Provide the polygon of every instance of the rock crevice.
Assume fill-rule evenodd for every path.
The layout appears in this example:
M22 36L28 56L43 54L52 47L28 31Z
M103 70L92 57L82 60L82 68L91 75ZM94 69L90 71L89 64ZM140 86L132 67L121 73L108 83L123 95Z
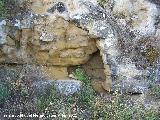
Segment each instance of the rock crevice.
M1 57L1 63L21 63L23 64L28 63L32 64L53 66L53 65L66 67L74 65L78 65L86 63L90 58L92 54L96 52L98 47L104 64L104 72L106 75L106 80L102 85L104 89L111 91L117 89L124 92L144 93L149 86L147 77L152 73L148 73L152 67L140 67L139 63L144 62L148 65L147 60L148 51L151 53L151 49L146 51L145 47L149 40L147 38L156 37L155 34L158 30L155 26L156 20L155 20L158 15L158 7L154 4L144 0L134 1L126 0L128 1L120 0L121 1L114 0L115 3L110 10L103 8L98 4L96 0L56 0L35 0L28 3L28 11L22 19L14 18L14 20L4 20L0 22L0 30L1 28L0 37L1 49L0 53ZM141 49L136 51L136 46L139 40L145 41L141 43ZM108 73L109 66L112 74ZM152 62L156 62L156 56ZM111 74L114 76L111 80ZM23 4L23 2L19 2L19 4ZM154 55L159 53L154 53Z

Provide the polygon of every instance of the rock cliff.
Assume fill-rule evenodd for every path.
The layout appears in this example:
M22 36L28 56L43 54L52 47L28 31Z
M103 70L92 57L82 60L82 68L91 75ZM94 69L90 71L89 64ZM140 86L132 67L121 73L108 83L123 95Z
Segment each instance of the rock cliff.
M11 18L1 20L0 25L0 63L32 64L37 65L50 66L54 70L53 66L63 69L64 77L67 77L67 66L80 65L86 63L95 52L99 49L104 64L106 79L104 83L102 83L103 88L108 91L118 90L122 92L126 92L141 93L146 91L149 87L149 83L148 79L156 70L156 62L159 53L160 25L159 17L160 13L159 6L159 2L155 1L141 0L106 0L105 2L94 0L23 0L19 0L17 3L20 8L25 6L26 10L18 12ZM50 76L54 76L54 71L47 69L44 71L51 73ZM54 78L59 79L59 76Z

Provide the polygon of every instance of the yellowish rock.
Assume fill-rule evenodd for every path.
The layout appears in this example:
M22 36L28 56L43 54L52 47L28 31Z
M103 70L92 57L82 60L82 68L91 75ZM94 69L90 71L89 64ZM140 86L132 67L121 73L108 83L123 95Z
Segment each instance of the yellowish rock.
M15 46L15 41L11 38L8 36L7 37L7 45L11 46Z
M92 84L94 90L99 93L105 93L107 91L102 87L103 81L99 80L94 80L90 83Z
M0 50L0 62L4 62L5 60L5 56L2 50Z
M90 56L86 55L82 58L61 58L55 57L51 58L51 57L47 60L47 64L50 65L56 65L65 66L78 65L83 64L87 62L89 60Z
M58 37L65 37L66 30L64 28L60 28L58 29L52 28L49 26L46 27L47 32L49 32L53 34Z
M49 18L47 22L46 20L47 24L49 24L49 26L55 29L63 29L61 28L65 29L70 26L68 25L71 24L67 21L63 19L65 18L59 17L57 17L55 21L51 21Z
M39 64L46 64L49 57L48 52L38 52L35 56L35 62Z
M85 54L83 49L81 48L77 48L79 49L68 49L61 52L60 55L61 58L72 58L70 57L80 58L84 57Z
M67 67L63 67L59 66L58 67L54 66L43 66L43 71L46 76L50 78L49 79L55 80L58 79L64 79L68 78L68 76Z
M39 14L43 14L46 10L46 8L41 0L32 0L31 10L36 13Z
M112 87L112 83L111 79L112 81L111 76L106 76L106 80L103 82L102 83L103 90L104 88L105 90L110 92Z
M84 36L86 35L87 37L88 33L88 32L75 26L75 25L71 23L70 25L69 23L69 27L67 29L67 35L73 35L71 34Z

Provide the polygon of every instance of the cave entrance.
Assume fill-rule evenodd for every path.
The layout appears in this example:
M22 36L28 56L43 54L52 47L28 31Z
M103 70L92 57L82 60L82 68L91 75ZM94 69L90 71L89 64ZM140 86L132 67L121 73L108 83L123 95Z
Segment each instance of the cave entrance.
M87 63L83 64L82 67L85 71L87 74L88 75L93 79L91 80L98 80L102 81L106 79L106 77L104 73L104 64L102 60L102 56L101 58L100 53L99 49L96 53L92 54L92 56Z
M102 81L103 83L106 79L106 77L104 72L105 68L104 70L104 64L101 56L100 55L100 51L98 50L97 52L93 53L90 59L84 64L83 64L80 66L91 79L91 82L94 89L98 92L102 92L106 91L102 88ZM77 69L77 66L72 66L68 67L68 73L70 74Z

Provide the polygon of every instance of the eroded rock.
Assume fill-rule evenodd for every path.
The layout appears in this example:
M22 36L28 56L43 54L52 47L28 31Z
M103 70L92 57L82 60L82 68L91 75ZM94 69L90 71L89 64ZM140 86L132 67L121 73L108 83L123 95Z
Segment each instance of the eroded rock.
M62 94L66 95L70 95L77 92L81 90L82 84L82 82L77 80L71 79L72 80L69 79L67 80L58 80L54 82L56 83L54 83L57 90Z
M52 90L54 90L59 94L66 95L66 96L71 95L75 93L80 91L82 87L82 82L77 80L71 79L66 79L62 80L51 80L43 81L45 80L34 82L31 86L31 87L33 90L35 94L36 95L40 95L48 92L49 95Z
M147 89L148 83L145 81L148 76L149 67L139 67L136 62L146 60L145 55L148 55L144 44L138 52L139 53L134 52L136 47L137 41L144 39L147 41L146 37L158 37L159 36L154 34L158 32L158 29L155 25L158 14L158 8L155 4L148 1L141 0L137 1L123 0L119 1L115 0L115 3L110 10L105 9L98 5L97 0L64 0L60 1L42 0L43 1L35 0L29 4L30 8L29 12L25 15L24 19L18 20L20 19L15 18L17 22L10 25L20 29L21 33L15 43L7 38L8 32L3 30L3 38L1 34L2 47L1 51L4 56L4 62L23 63L28 63L42 65L50 65L67 66L83 64L87 62L92 54L97 51L97 46L100 51L104 65L106 77L106 81L102 84L106 90L114 90L114 86L120 86L120 89L124 88L129 91L135 90L136 93L141 93ZM110 68L112 76L112 80L110 79L109 68ZM7 46L3 44L8 42ZM144 56L140 54L146 53ZM139 58L135 60L135 56ZM146 87L142 86L146 83ZM7 26L3 25L4 29ZM12 44L12 47L8 46ZM135 86L130 88L129 86Z
M75 25L65 20L61 17L57 17L52 23L48 17L46 21L43 20L39 21L38 26L36 22L35 25L32 29L21 29L21 33L14 33L19 35L16 37L12 37L13 39L7 36L7 31L1 38L3 43L4 43L8 44L1 47L3 52L6 56L6 61L15 63L21 62L22 63L31 63L43 65L60 65L65 66L72 65L76 65L85 63L90 57L90 53L91 54L97 51L95 40L89 37L87 32L86 31L79 28ZM48 24L47 26L44 24Z

